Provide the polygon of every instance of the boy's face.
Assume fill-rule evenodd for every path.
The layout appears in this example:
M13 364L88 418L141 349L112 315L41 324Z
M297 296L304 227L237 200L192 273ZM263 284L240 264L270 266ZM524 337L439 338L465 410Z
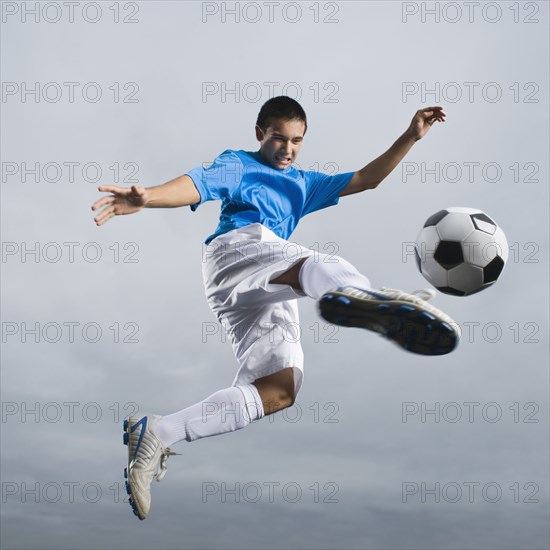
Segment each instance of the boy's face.
M291 165L296 159L302 145L305 129L305 125L303 121L295 119L291 120L284 120L276 119L271 121L269 126L264 133L256 124L256 136L260 144L260 154L263 160L268 164L277 169L285 169Z

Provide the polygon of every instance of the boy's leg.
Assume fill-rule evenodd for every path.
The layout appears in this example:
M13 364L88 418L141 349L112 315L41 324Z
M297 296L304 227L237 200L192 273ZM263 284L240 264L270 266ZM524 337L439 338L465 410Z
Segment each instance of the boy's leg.
M301 260L296 264L270 282L278 284L287 284L313 298L319 300L320 315L327 321L341 326L365 328L378 333L405 349L412 352L425 355L442 355L453 351L458 343L460 334L456 323L447 315L438 309L425 302L436 294L432 291L422 291L410 294L394 289L383 288L379 290L371 290L369 280L357 271L355 267L341 257L331 257L330 262L322 255Z
M293 405L296 398L296 394L293 368L285 368L285 369L257 380L253 383L258 390L263 406L264 414L267 415L277 412Z
M328 291L338 287L347 286L354 286L365 289L370 288L370 282L367 277L360 273L353 265L343 258L321 254L321 255L301 259L288 270L271 281L276 284L287 284L315 299L319 299Z
M286 257L286 243L258 223L219 237L203 258L203 276L208 303L229 337L240 367L231 387L216 392L203 401L171 415L130 418L125 423L125 440L128 445L127 489L131 492L131 505L140 519L145 519L149 511L151 496L151 482L164 476L166 458L171 454L168 445L181 440L193 441L197 439L237 430L262 417L292 405L302 383L303 375L303 354L298 330L299 316L296 298L305 295L295 293L290 287L270 284L271 277L293 263ZM305 255L313 255L314 251L299 248Z
M173 454L168 445L184 440L189 441L235 431L245 427L254 421L292 405L295 398L295 386L293 368L287 368L273 374L263 377L248 385L234 386L218 391L203 401L173 414L162 417L158 416L146 416L140 419L131 417L125 423L125 439L128 446L129 459L125 474L128 478L127 487L130 494L130 503L136 515L142 520L147 517L151 502L151 484L154 479L161 480L166 469L166 459Z
M294 289L304 292L300 285L299 279L299 275L301 268L303 264L308 258L303 258L295 264L287 271L283 273L271 281L272 283L277 284L284 284L292 286Z
M180 441L185 440L189 442L199 439L238 430L259 419L266 415L274 413L292 405L295 399L295 392L293 372L293 368L287 368L272 374L258 379L251 384L234 386L218 391L201 402L173 414L164 416L157 421L154 428L155 435L160 439L164 446L168 447Z

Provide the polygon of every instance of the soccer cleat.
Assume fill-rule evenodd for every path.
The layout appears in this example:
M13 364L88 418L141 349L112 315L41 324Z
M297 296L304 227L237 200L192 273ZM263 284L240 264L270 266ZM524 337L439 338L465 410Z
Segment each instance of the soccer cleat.
M408 294L397 289L382 288L378 290L365 290L348 286L338 288L324 294L319 301L320 314L326 321L341 326L365 328L378 333L410 352L425 355L441 355L449 353L457 346L459 339L458 325L446 314L426 302L436 295L433 290L427 289Z
M128 446L128 464L124 471L126 491L130 496L129 501L134 513L140 520L144 520L149 513L151 501L151 484L154 479L160 481L167 471L166 462L169 456L178 454L163 446L162 442L153 433L154 424L162 417L157 415L152 416L145 416L139 419L132 417L124 421L123 428L124 432L123 443Z

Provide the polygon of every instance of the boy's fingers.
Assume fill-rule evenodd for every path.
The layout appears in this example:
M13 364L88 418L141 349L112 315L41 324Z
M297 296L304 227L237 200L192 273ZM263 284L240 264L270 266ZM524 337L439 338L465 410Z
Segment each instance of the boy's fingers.
M92 207L92 210L96 210L102 206L114 203L116 197L112 196L108 196L110 197L104 197L95 202Z
M428 107L420 110L420 113L428 115L430 114L445 115L447 114L443 111L443 107L438 106L434 106L432 107Z
M94 218L95 222L100 224L104 223L108 219L113 216L114 216L114 207L106 207Z
M101 220L95 220L97 226L100 226L106 223L112 216L106 218L102 218Z
M116 186L99 186L98 189L101 192L119 193L123 194L127 194L131 191L129 189Z

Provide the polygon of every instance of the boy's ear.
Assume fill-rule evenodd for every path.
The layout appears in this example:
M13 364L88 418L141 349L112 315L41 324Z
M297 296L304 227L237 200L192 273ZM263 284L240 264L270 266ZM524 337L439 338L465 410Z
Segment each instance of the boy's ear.
M257 140L261 142L264 138L264 133L260 127L256 124L255 127L256 136Z

